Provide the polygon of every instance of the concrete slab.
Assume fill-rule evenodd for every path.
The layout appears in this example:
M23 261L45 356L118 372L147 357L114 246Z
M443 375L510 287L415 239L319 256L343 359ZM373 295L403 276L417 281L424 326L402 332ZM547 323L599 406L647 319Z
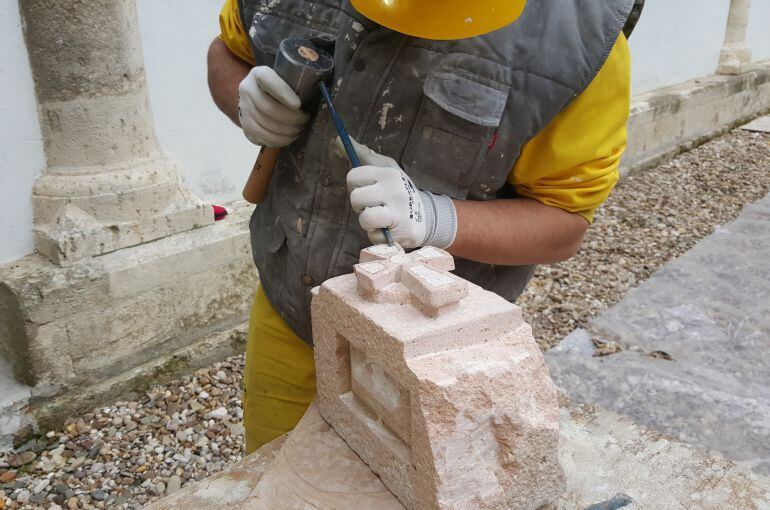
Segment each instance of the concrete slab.
M766 115L758 118L740 127L741 129L749 131L759 132L770 133L770 116Z
M718 229L685 255L667 264L615 306L589 324L585 330L573 333L546 356L554 381L577 403L593 402L689 443L698 444L764 474L770 474L770 366L762 360L770 349L770 200L769 196L746 208L738 219ZM608 356L594 357L594 341L619 343L623 351Z
M8 362L0 355L0 452L10 449L12 445L14 434L32 418L24 412L29 401L32 388L14 380L12 368Z
M558 501L542 510L583 510L623 492L632 500L623 509L633 510L695 508L704 510L731 509L770 509L770 480L724 459L710 457L701 450L635 424L627 419L591 406L561 408L560 416L559 459L567 477L567 488ZM260 510L319 509L327 510L394 509L403 508L369 468L322 419L314 404L278 452L275 442L262 448L231 469L187 488L150 506L150 510L211 510L223 508Z

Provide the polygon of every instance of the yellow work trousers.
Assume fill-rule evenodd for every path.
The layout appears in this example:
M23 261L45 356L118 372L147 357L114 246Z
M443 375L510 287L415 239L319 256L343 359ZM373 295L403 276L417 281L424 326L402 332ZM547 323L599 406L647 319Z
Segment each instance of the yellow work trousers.
M250 453L279 436L293 429L316 395L314 358L312 348L300 339L273 308L260 287L257 292L251 311L246 351L244 382L244 422L246 441L246 452Z

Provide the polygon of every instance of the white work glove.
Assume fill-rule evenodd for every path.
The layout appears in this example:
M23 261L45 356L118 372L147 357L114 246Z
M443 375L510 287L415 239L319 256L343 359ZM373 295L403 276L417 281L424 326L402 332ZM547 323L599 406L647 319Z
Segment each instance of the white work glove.
M287 83L272 69L266 66L260 66L252 69L239 86L239 116L242 129L247 139L257 145L269 147L283 147L289 145L298 138L309 117L301 108L301 100Z
M347 175L347 185L353 210L359 214L359 224L366 231L371 242L377 244L387 242L381 228L388 227L395 242L406 248L413 248L430 245L443 249L449 247L454 241L457 230L457 223L455 207L450 197L417 189L409 176L401 169L396 161L391 158L378 154L367 147L351 140L362 165L351 170ZM341 142L338 137L336 146L344 153Z

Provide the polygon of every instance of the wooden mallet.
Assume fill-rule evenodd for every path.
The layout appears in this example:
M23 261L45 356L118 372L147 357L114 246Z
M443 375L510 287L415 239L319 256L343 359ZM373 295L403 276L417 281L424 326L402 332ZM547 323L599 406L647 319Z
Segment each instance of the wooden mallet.
M319 92L318 84L331 76L334 64L332 56L327 52L306 39L294 38L287 38L280 43L276 57L274 68L277 74L289 84L299 97L304 106ZM248 179L242 193L244 199L253 204L259 204L265 199L272 175L280 152L280 148L262 147Z

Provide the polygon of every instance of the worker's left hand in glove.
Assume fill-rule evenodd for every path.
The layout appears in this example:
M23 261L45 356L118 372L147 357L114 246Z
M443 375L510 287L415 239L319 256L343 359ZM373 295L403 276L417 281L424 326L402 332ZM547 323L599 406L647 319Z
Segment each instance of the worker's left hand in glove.
M447 248L453 243L457 229L457 223L455 207L450 197L417 189L411 179L399 166L395 160L377 153L365 146L351 140L362 165L351 170L347 175L347 185L353 210L359 214L359 224L366 231L371 242L377 244L386 242L382 228L389 228L393 240L405 248L413 248L430 245L440 248ZM338 149L344 154L344 149L338 137L337 142Z

